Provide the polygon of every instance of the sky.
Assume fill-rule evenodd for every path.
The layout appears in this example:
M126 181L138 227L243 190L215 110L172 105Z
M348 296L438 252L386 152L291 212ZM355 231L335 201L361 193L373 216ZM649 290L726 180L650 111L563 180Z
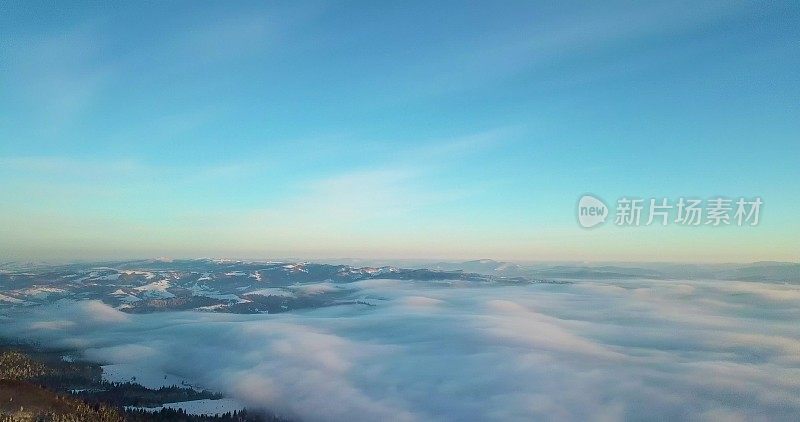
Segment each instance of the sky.
M0 3L0 259L68 260L153 257L324 258L488 258L531 261L674 261L739 262L767 260L797 261L800 254L800 162L800 53L800 8L796 2L396 2L65 2L7 1ZM617 227L611 223L587 231L576 223L576 202L588 192L612 204L620 197L662 198L761 197L764 203L758 227Z

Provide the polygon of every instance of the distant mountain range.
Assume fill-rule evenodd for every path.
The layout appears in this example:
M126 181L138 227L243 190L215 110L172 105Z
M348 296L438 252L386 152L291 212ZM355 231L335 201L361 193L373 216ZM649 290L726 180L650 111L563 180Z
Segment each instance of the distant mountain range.
M660 279L701 278L727 280L800 283L800 264L788 262L759 262L748 264L681 264L677 263L597 264L522 264L484 259L461 262L439 262L428 265L433 269L448 271L465 271L491 275L498 275L510 277L528 277L550 279L616 279L637 278Z
M100 264L70 264L66 265L6 264L0 271L0 308L27 306L54 302L63 299L96 299L130 314L175 310L193 310L238 313L277 313L298 309L351 304L374 306L381 298L358 296L351 283L365 280L382 279L452 283L522 284L527 283L564 283L577 280L700 278L730 280L800 283L800 263L762 262L744 265L727 264L713 265L649 264L638 266L614 265L524 265L487 259L459 262L440 262L427 264L428 268L399 268L392 266L358 266L315 263L259 262L207 259L182 260L156 259L148 260L108 262Z
M402 269L388 266L380 267L356 267L341 265L307 263L253 262L205 259L191 260L158 260L112 262L100 264L75 264L56 266L32 266L0 271L0 307L28 306L53 302L63 299L96 299L129 313L143 313L173 310L196 310L214 312L247 313L275 313L298 309L349 304L372 305L381 298L353 297L350 283L373 279L394 279L392 280L485 283L535 283L558 282L523 276L489 275L457 270L422 269Z

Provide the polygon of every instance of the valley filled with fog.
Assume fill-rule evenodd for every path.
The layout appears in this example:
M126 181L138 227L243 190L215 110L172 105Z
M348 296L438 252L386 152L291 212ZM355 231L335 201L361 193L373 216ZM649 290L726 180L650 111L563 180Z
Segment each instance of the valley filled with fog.
M126 306L81 293L37 301L20 296L11 272L4 273L0 333L3 337L37 342L46 347L76 351L81 358L143 374L157 374L218 391L250 408L262 408L299 420L524 420L540 417L556 420L686 419L731 420L788 420L800 413L800 286L790 282L700 279L610 278L605 279L533 280L442 276L451 279L393 279L389 270L363 278L293 282L270 288L268 278L252 281L275 295L302 297L335 294L335 300L278 312L234 313L212 308L125 313ZM140 280L143 286L162 276Z

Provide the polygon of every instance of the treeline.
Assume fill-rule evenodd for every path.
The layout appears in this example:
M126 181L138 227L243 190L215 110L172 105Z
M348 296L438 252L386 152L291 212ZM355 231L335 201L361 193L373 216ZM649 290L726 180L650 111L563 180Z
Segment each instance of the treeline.
M27 355L17 351L11 350L0 353L0 380L27 380L38 377L44 376L50 372L45 365L32 359Z
M13 421L17 422L36 421L77 421L120 422L125 420L121 411L115 407L99 404L90 404L69 395L53 391L27 381L5 380L0 380L0 421Z
M125 410L124 420L128 422L150 422L154 421L167 422L286 422L286 420L273 416L268 416L257 414L251 414L245 409L240 411L236 411L214 416L199 415L190 415L181 409L173 409L165 408L155 412L150 412L143 410Z
M57 422L85 421L114 422L122 421L149 422L171 421L178 422L282 422L287 420L271 415L244 410L217 415L190 415L179 409L161 409L155 412L139 409L127 409L126 406L145 407L157 407L167 403L206 399L221 399L223 395L205 390L201 391L186 387L174 386L151 389L136 383L110 383L102 380L102 369L97 363L83 362L65 362L59 353L45 351L28 346L4 346L0 343L0 422L24 422L28 421Z
M120 406L153 407L168 403L205 399L222 399L223 395L206 390L198 391L192 388L173 386L150 389L139 384L130 382L124 383L109 383L103 382L99 389L76 391L75 395L87 401L95 401Z

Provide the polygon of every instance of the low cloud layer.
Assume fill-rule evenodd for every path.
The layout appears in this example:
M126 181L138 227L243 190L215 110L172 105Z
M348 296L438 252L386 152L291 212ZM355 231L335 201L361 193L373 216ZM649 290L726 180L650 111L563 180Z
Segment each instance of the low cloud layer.
M80 347L87 357L109 363L124 363L181 376L230 395L253 407L263 407L308 421L327 420L550 420L790 420L800 413L800 312L797 286L716 281L609 281L554 285L501 286L374 280L350 283L352 297L371 302L377 306L352 305L273 315L243 315L185 312L127 315L96 301L59 302L52 306L14 310L0 327L0 334L35 339L51 347Z

